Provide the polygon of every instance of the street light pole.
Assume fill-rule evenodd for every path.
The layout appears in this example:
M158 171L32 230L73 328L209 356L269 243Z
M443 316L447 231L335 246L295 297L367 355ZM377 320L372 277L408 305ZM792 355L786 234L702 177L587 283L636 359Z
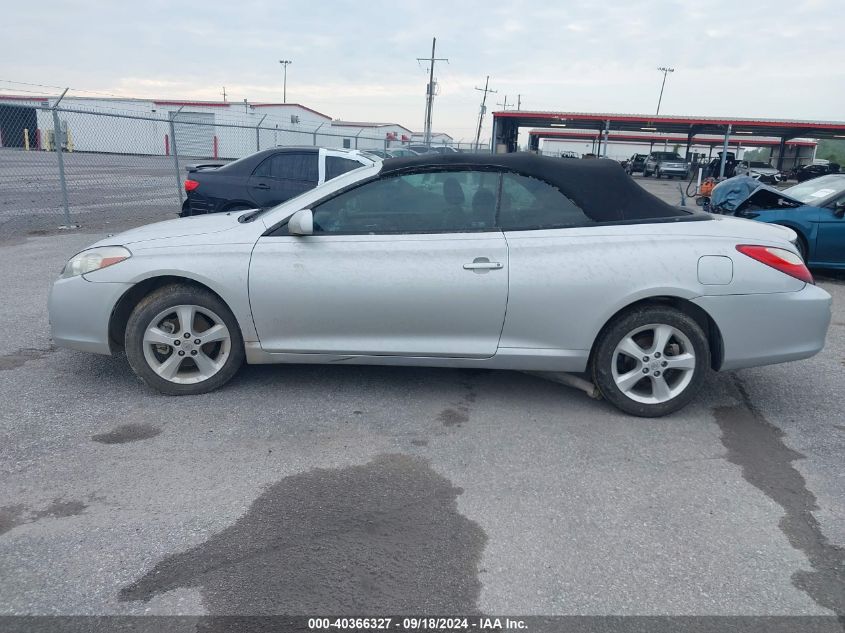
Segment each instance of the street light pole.
M279 62L283 67L284 76L283 85L283 103L286 103L286 84L287 66L293 61L289 60L279 60Z
M661 87L659 99L657 107L656 115L659 115L660 106L662 101L662 97L666 81L667 73L674 73L674 68L668 67L660 67L657 69L663 73L663 79Z

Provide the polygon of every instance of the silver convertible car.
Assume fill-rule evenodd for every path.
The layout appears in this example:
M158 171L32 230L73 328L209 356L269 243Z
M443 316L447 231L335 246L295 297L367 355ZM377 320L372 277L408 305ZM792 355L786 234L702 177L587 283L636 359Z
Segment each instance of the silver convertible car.
M563 161L526 154L496 155L430 154L392 159L356 169L274 208L191 217L150 225L111 236L72 257L53 286L48 305L55 344L105 355L124 348L130 366L145 383L167 394L197 394L221 387L244 363L321 363L468 367L587 374L604 397L623 411L640 416L659 416L688 404L711 369L722 371L807 358L822 350L830 318L831 297L816 285L798 254L792 229L672 207L648 193L610 161Z

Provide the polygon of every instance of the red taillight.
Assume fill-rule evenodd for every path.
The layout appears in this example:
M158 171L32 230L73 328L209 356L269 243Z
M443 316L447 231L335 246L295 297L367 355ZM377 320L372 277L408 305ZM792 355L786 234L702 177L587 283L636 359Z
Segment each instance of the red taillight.
M753 245L737 245L736 250L760 262L807 283L814 283L813 277L800 256L788 250L776 247Z
M195 190L201 184L197 181L189 179L184 180L184 186L186 193Z

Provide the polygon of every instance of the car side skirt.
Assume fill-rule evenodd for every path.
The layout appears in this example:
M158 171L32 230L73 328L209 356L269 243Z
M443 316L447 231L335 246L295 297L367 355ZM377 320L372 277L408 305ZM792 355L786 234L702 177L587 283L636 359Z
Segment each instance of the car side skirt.
M589 358L590 350L500 348L494 356L485 358L422 356L299 353L287 353L265 352L257 342L245 343L246 359L248 364L333 364L444 367L462 367L535 371L582 372L586 370Z

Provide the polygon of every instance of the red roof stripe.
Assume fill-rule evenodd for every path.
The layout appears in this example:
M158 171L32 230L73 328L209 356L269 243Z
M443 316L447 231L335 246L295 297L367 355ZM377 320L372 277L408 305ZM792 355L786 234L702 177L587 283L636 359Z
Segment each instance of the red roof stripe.
M630 122L680 124L730 125L747 127L781 127L790 129L803 128L845 130L845 122L794 120L700 117L659 115L559 112L500 111L492 113L494 117L505 118L545 119L554 118L560 120L574 119L579 120L622 122Z
M553 139L558 138L570 140L592 140L604 137L601 133L590 131L557 131L533 130L529 132L529 136ZM686 136L665 136L650 134L635 135L610 132L608 136L611 141L665 142L686 144L687 140ZM779 139L764 139L752 137L744 137L730 136L730 144L738 143L749 145L771 145L776 146L780 143ZM723 143L723 137L707 136L694 136L692 145L718 144ZM814 141L807 140L805 141L791 140L786 142L786 146L798 146L811 147L818 144Z
M192 101L177 101L157 100L152 102L159 106L183 106L206 107L229 107L233 104L229 102L214 102Z

